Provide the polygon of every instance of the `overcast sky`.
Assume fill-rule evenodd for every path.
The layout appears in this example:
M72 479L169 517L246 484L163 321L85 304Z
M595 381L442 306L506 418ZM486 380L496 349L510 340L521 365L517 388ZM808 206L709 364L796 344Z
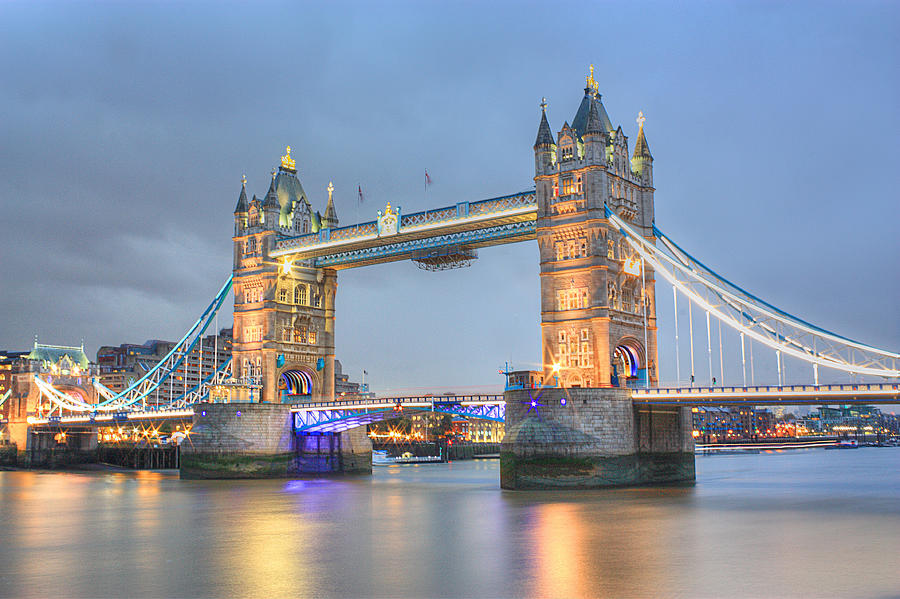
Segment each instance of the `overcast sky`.
M533 149L543 95L554 132L574 117L591 62L613 124L621 124L633 147L640 109L655 163L657 225L692 253L753 293L820 326L886 349L900 350L900 227L898 215L900 4L893 2L500 3L419 2L349 3L1 3L0 17L0 349L29 349L36 333L42 343L84 345L92 358L100 345L181 337L232 269L232 214L245 172L250 193L263 195L285 145L291 145L301 181L315 208L322 211L332 179L341 224L370 219L388 201L407 212L527 190L533 186ZM337 355L355 380L366 370L375 391L462 388L501 384L496 368L508 359L520 367L536 367L540 359L537 246L530 242L481 250L472 268L442 273L423 272L409 261L340 272L337 306ZM674 379L671 288L658 284L662 380ZM757 349L757 378L772 372L773 358ZM726 379L741 375L726 335ZM809 368L789 364L789 377L810 377ZM427 168L435 182L423 198L423 171ZM357 207L357 184L367 199ZM230 327L230 308L218 322Z

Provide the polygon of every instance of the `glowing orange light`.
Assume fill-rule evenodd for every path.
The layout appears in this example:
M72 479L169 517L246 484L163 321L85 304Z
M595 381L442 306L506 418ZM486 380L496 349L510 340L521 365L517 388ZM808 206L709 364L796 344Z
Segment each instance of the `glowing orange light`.
M627 274L637 276L641 274L641 265L639 260L635 257L631 257L624 262L623 267L623 271Z

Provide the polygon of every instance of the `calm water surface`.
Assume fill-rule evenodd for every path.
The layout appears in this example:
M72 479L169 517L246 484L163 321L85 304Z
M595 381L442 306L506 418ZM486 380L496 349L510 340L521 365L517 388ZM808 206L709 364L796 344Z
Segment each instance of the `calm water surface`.
M377 468L373 477L316 481L181 481L172 473L62 473L0 472L0 595L15 597L228 597L233 596L448 597L900 597L900 449L872 448L840 451L808 450L764 454L697 457L698 484L683 488L566 492L509 492L499 490L497 460Z

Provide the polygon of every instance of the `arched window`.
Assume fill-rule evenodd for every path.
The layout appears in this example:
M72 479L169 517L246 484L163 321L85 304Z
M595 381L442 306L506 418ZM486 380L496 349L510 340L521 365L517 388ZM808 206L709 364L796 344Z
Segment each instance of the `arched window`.
M294 304L307 305L307 290L306 285L300 285L296 286L294 290Z
M261 356L256 358L255 376L259 377L263 376L262 375Z

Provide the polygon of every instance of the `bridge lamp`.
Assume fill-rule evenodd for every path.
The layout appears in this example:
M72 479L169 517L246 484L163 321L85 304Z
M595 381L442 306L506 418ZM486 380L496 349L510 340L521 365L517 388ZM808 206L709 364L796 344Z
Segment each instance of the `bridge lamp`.
M559 362L555 362L552 366L552 372L555 373L559 373L561 366Z
M287 275L291 274L292 266L292 262L287 259L286 258L282 265L282 268L283 274Z

